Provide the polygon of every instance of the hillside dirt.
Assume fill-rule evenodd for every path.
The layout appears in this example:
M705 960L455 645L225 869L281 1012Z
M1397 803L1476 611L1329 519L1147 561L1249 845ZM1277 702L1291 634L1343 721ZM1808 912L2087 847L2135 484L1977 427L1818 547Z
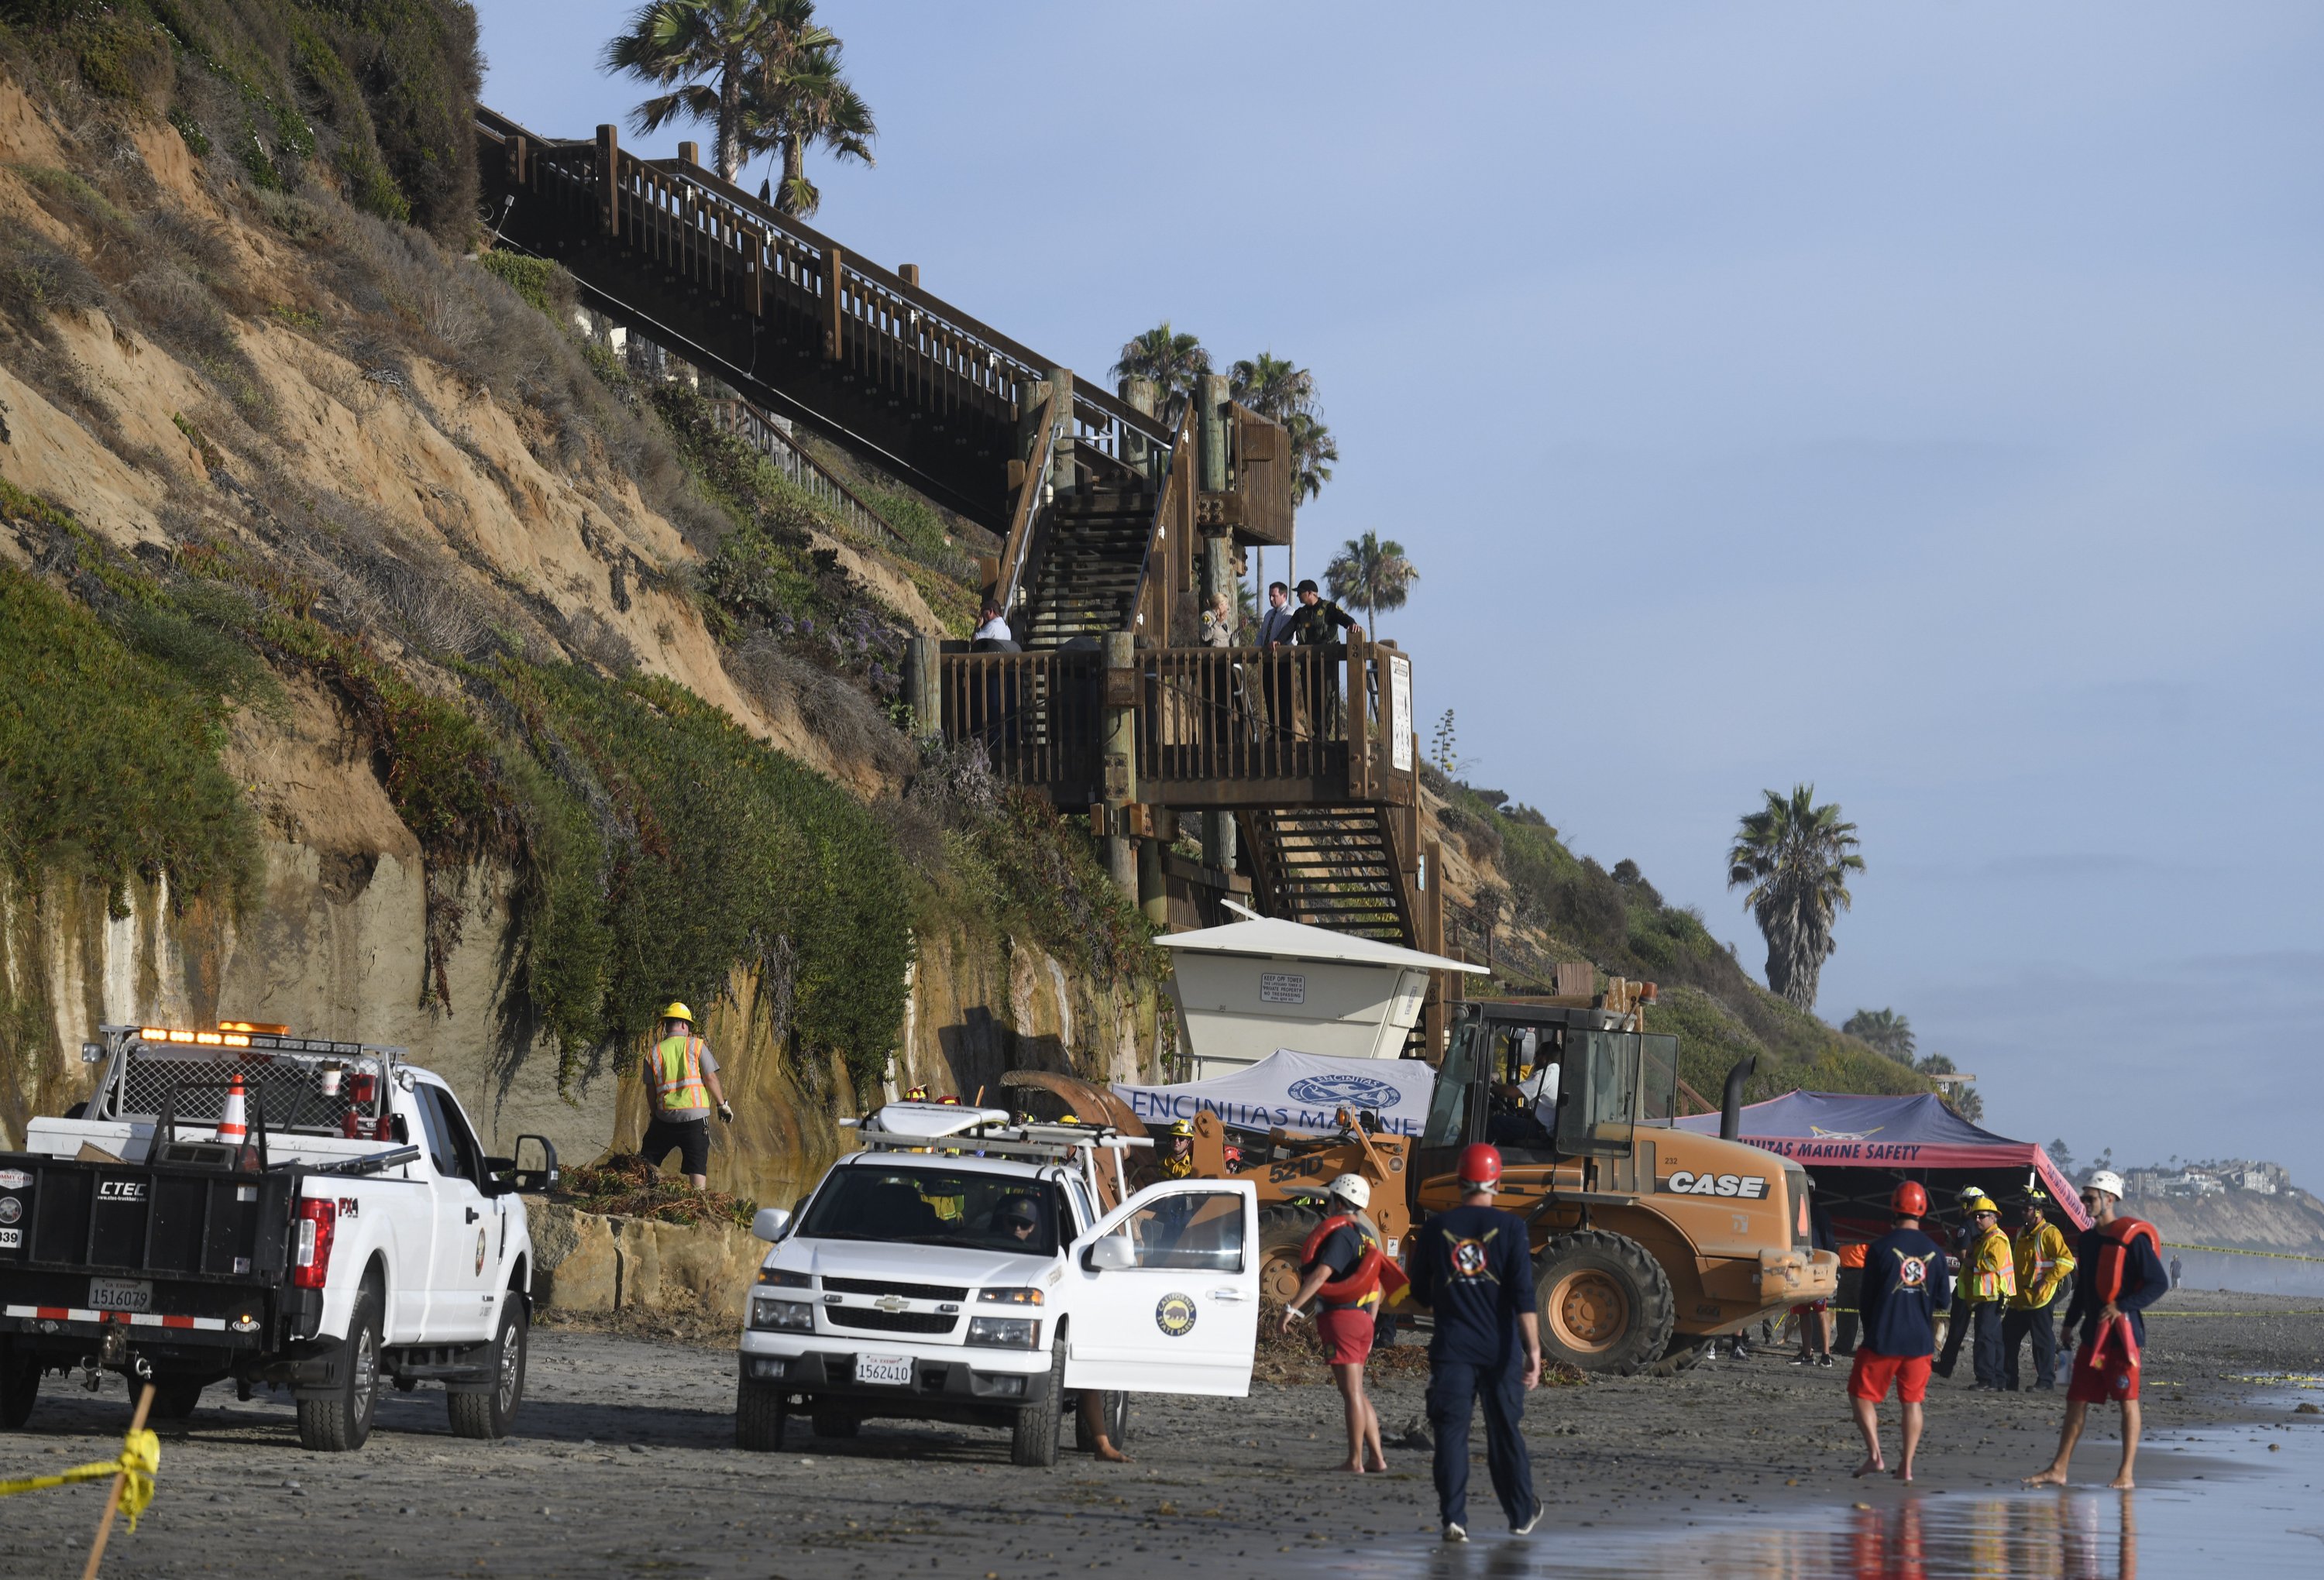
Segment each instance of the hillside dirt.
M869 1422L853 1440L816 1440L795 1422L793 1446L772 1455L742 1454L732 1447L733 1350L563 1328L537 1334L520 1437L493 1445L452 1438L436 1391L388 1396L373 1441L358 1455L325 1457L297 1449L288 1401L213 1387L190 1424L165 1428L158 1497L135 1535L115 1532L106 1571L115 1576L291 1571L306 1575L558 1575L1051 1576L1095 1570L1254 1575L1430 1550L1436 1520L1427 1456L1402 1436L1421 1412L1425 1373L1399 1364L1377 1387L1392 1470L1355 1485L1328 1468L1338 1455L1339 1406L1326 1387L1261 1385L1242 1401L1140 1396L1133 1402L1128 1465L1105 1465L1067 1450L1054 1471L1013 1469L1001 1432L904 1422ZM1855 1482L1843 1369L1802 1371L1765 1352L1666 1380L1600 1380L1530 1395L1526 1431L1547 1515L1540 1542L1584 1528L1712 1526L1746 1512L1829 1525L1849 1504L1886 1510L1905 1495L1893 1481ZM2148 1437L2141 1479L2151 1487L2223 1474L2185 1435L2209 1424L2251 1421L2250 1437L2309 1431L2322 1417L2291 1413L2281 1379L2324 1365L2324 1310L2267 1300L2186 1290L2157 1309L2148 1353ZM1977 1395L1961 1380L1934 1386L1918 1493L1924 1497L2002 1489L2047 1459L2061 1407L2060 1395ZM24 1432L0 1436L0 1476L35 1473L109 1456L128 1410L117 1379L94 1396L51 1378ZM5 1543L9 1573L67 1574L86 1549L103 1490L88 1486L12 1500ZM2111 1474L2116 1450L2111 1420L2094 1432L2075 1468L2084 1483ZM1479 1465L1471 1507L1480 1542L1500 1539Z

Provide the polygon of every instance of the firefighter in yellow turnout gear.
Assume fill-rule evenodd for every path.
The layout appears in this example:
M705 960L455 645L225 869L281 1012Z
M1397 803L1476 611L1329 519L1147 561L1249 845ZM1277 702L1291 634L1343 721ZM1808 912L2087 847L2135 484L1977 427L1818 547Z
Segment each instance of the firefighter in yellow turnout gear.
M1991 1199L1974 1188L1964 1193L1961 1207L1969 1224L1944 1358L1935 1369L1940 1375L1950 1376L1965 1331L1973 1340L1973 1368L1978 1388L1998 1391L2003 1388L2002 1319L2006 1302L2016 1296L2015 1259L2009 1239L1998 1227L1999 1208Z
M2031 1338L2036 1390L2051 1391L2055 1383L2055 1305L2070 1290L2077 1262L2071 1245L2061 1229L2046 1219L2049 1198L2038 1189L2029 1191L2024 1204L2024 1221L2013 1242L2017 1292L2008 1302L2003 1317L2003 1382L2007 1391L2020 1390L2019 1355L2022 1344Z
M731 1124L734 1114L720 1086L717 1062L705 1041L696 1033L693 1013L683 1002L673 1002L661 1013L656 1043L648 1052L642 1073L648 1090L650 1115L640 1153L657 1168L674 1148L680 1153L680 1167L696 1191L706 1190L709 1145L707 1122L714 1107L723 1120Z
M1181 1120L1172 1123L1167 1133L1167 1145L1159 1161L1159 1170L1164 1178L1175 1180L1191 1177L1194 1167L1192 1153L1194 1126L1189 1121Z

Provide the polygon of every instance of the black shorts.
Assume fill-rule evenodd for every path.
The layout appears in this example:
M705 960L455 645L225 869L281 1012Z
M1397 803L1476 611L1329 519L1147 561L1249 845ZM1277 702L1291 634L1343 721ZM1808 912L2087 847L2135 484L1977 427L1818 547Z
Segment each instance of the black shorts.
M640 1151L649 1162L659 1167L674 1147L681 1153L681 1171L689 1175L706 1174L709 1148L709 1130L707 1118L678 1122L659 1118L650 1121Z

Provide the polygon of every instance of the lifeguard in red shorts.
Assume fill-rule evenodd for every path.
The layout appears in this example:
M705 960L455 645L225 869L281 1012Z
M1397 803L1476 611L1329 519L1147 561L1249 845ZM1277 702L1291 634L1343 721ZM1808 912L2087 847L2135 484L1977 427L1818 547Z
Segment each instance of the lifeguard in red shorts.
M2092 1175L2080 1195L2095 1223L2081 1237L2076 1260L2074 1293L2063 1322L2069 1333L2080 1323L2080 1343L2070 1371L2067 1409L2057 1452L2050 1466L2026 1480L2033 1485L2065 1485L2071 1456L2093 1403L2118 1402L2124 1413L2123 1458L2111 1488L2131 1489L2135 1455L2141 1433L2140 1373L2144 1336L2141 1312L2171 1289L2171 1280L2159 1254L2159 1236L2152 1224L2116 1213L2126 1186L2118 1173L2101 1170Z
M1350 1455L1341 1468L1353 1474L1387 1469L1377 1415L1363 1389L1363 1372L1370 1350L1384 1280L1393 1269L1385 1257L1379 1231L1364 1214L1370 1199L1370 1182L1354 1174L1335 1177L1328 1188L1332 1213L1303 1246L1303 1282L1286 1309L1282 1324L1286 1332L1311 1300L1317 1305L1317 1329L1344 1401Z
M1942 1250L1919 1226L1928 1204L1923 1185L1908 1180L1898 1186L1891 1199L1895 1220L1890 1232L1868 1246L1860 1286L1862 1333L1849 1385L1854 1419L1866 1444L1866 1458L1853 1474L1859 1477L1886 1470L1878 1438L1877 1407L1895 1385L1902 1409L1903 1446L1895 1477L1910 1484L1923 1425L1923 1401L1935 1347L1934 1317L1949 1304L1949 1269Z

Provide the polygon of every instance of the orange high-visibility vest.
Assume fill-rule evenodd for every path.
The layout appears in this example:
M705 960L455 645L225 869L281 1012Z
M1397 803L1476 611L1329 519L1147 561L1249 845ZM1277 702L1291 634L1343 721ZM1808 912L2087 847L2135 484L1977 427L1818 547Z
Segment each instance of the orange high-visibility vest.
M656 1047L657 1102L660 1110L708 1109L713 1106L702 1072L701 1057L707 1045L697 1035L665 1037Z

